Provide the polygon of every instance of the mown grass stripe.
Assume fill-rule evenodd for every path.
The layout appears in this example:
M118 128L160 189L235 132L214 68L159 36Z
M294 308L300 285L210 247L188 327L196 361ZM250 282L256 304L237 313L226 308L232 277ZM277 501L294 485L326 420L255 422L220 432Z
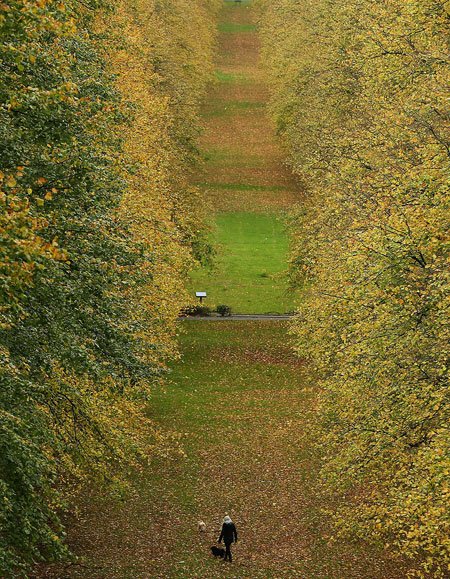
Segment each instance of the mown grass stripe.
M224 33L236 33L255 32L257 29L256 25L252 24L242 24L230 22L226 22L219 24L218 28L219 32Z
M226 72L219 70L215 70L215 76L218 81L222 83L248 83L253 81L249 78L249 76L243 73L236 73Z
M278 215L274 213L235 212L217 214L216 219L216 229L212 237L213 244L217 249L217 257L215 266L212 270L200 269L192 273L191 291L206 291L208 295L205 305L214 305L225 304L230 306L235 313L286 313L294 310L294 296L288 292L288 281L286 276L288 245L288 239L284 224Z

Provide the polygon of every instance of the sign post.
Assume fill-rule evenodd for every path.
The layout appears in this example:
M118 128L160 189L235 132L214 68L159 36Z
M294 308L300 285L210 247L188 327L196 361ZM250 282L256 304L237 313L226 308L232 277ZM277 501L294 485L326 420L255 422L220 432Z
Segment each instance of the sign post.
M196 297L198 297L200 301L201 304L202 302L204 300L202 299L207 297L207 293L205 292L196 292Z

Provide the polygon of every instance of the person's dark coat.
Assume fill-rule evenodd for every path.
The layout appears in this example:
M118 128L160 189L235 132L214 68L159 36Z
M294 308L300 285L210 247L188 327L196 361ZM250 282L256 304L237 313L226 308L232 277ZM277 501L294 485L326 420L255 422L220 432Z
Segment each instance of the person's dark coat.
M222 528L219 539L219 543L223 540L225 544L230 544L237 541L238 537L237 536L237 531L234 522L230 522L228 523L223 523Z

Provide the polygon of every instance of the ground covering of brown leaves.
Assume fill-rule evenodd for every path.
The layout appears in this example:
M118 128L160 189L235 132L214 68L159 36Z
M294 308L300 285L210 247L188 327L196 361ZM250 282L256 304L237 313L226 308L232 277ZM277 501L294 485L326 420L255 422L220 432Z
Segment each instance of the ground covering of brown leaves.
M201 144L207 158L204 173L198 178L217 211L276 211L289 208L299 197L299 188L284 163L284 155L275 136L275 128L266 111L268 93L259 56L259 42L256 26L254 8L250 5L238 6L228 2L223 8L218 42L217 73L217 82L211 86L203 111L205 122L205 130Z
M150 412L164 429L173 429L181 433L185 455L173 452L167 457L161 457L137 476L133 493L122 501L99 497L93 492L80 500L80 510L70 526L70 543L75 551L85 557L79 564L46 568L38 577L146 578L191 577L265 578L344 579L402 579L406 572L384 552L376 553L359 544L330 543L331 525L323 510L327 505L317 476L318 454L314 438L316 388L307 382L301 367L290 351L284 323L273 321L183 322L189 331L183 338L183 358L174 369L172 383L164 392L155 393ZM217 539L224 512L231 514L238 527L240 541L233 548L234 562L230 565L212 557L208 549ZM203 535L196 530L199 518L207 523L207 532Z

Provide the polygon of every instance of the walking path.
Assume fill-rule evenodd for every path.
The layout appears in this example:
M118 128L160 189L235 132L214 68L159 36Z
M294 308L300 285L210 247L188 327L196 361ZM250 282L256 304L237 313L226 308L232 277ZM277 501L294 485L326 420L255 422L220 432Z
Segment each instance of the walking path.
M244 321L267 320L272 320L285 321L291 319L293 315L288 315L254 314L233 314L229 316L212 315L208 316L193 316L181 319L185 319L201 321Z
M194 274L193 291L207 291L209 303L230 305L234 313L285 313L294 310L294 298L289 291L287 277L288 239L281 217L301 196L300 189L283 161L284 156L275 135L275 128L268 115L267 106L269 97L260 60L255 8L247 1L238 5L231 2L224 5L220 19L216 69L216 82L212 85L203 108L204 130L201 145L206 157L204 171L198 174L197 184L201 187L215 214L216 229L214 239L218 253L215 268L210 272L203 270Z
M275 137L275 128L268 116L266 109L269 97L260 60L259 41L257 32L255 11L250 2L242 2L240 6L230 2L223 7L219 29L216 85L211 87L203 110L205 129L201 144L208 157L204 174L199 176L199 183L205 190L216 211L227 211L271 212L289 209L300 197L298 186L284 162L284 156Z

